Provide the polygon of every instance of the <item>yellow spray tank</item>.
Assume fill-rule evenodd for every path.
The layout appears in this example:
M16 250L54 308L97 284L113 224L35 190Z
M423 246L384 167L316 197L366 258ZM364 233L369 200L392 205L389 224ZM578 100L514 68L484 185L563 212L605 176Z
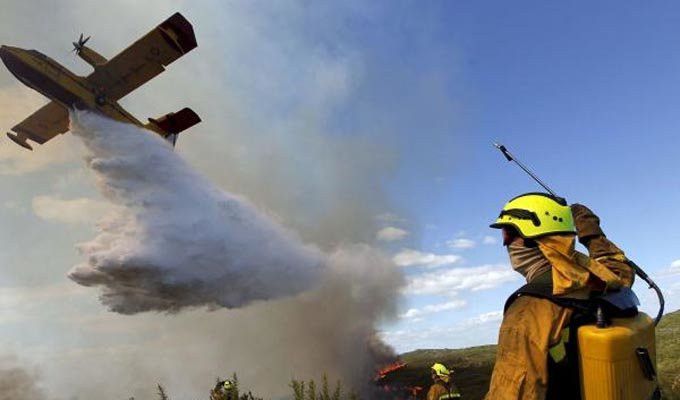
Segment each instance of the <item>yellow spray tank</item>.
M655 320L641 312L627 318L613 318L609 320L602 306L598 307L596 323L579 327L577 336L579 353L578 357L581 394L581 400L656 400L661 398L657 382L656 363L655 327L662 318L664 306L663 295L658 287L641 268L631 261L627 261L637 274L655 290L659 298L660 309ZM634 307L638 302L631 290L614 295L612 302L614 306L622 309Z
M600 328L595 325L581 326L578 331L579 366L582 400L652 400L658 387L656 380L656 361L655 332L653 320L647 314L639 313L636 317L628 318L612 319L610 326Z

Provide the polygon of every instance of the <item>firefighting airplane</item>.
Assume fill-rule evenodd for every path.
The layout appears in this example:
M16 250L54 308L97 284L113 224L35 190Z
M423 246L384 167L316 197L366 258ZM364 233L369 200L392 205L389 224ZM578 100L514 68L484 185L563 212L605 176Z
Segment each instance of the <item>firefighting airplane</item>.
M154 119L149 117L147 125L142 123L124 109L117 101L164 71L164 67L198 46L192 26L181 14L176 13L109 61L84 44L90 39L81 37L73 43L75 53L95 69L87 78L76 75L52 59L35 50L28 50L2 45L0 49L0 57L10 72L24 84L48 97L51 101L10 130L16 133L7 133L8 137L23 148L33 150L27 139L42 144L56 136L69 130L69 108L93 110L115 120L134 124L156 132L174 145L178 134L201 121L197 114L188 108Z

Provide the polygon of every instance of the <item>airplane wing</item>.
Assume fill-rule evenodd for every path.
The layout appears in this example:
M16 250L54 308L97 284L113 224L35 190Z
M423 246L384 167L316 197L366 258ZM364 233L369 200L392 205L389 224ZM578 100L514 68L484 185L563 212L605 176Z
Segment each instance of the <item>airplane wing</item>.
M108 98L115 101L133 91L154 77L164 71L165 67L197 46L197 44L192 25L178 12L172 16L103 65L96 66L95 71L86 78L101 88Z
M51 101L11 129L19 135L14 135L8 134L9 137L18 144L29 149L31 146L26 143L26 139L30 139L35 142L42 144L59 134L69 131L69 115L67 109L55 102Z

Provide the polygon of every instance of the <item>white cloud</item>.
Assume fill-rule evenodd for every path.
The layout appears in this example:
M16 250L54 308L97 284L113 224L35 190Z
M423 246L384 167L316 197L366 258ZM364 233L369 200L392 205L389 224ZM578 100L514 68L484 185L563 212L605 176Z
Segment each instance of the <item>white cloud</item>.
M44 220L69 224L89 224L93 223L107 211L111 207L108 203L88 198L78 198L65 200L51 195L44 195L33 198L32 205L33 210L36 215Z
M456 238L446 242L447 246L451 248L458 249L468 249L473 248L476 246L476 242L470 239L466 238Z
M416 320L417 319L422 319L423 316L451 310L459 309L465 306L468 303L464 300L457 299L448 302L428 305L424 307L420 308L411 308L403 314L399 318Z
M497 337L498 325L502 319L503 315L502 311L491 311L469 318L454 324L439 325L424 329L420 328L380 332L381 337L396 348L399 352L408 351L418 348L429 348L460 347L478 345L485 343L493 343Z
M486 245L493 245L498 243L498 239L496 237L487 235L482 239L482 243Z
M404 249L392 258L396 265L404 267L415 266L424 266L430 268L434 268L455 263L461 260L460 255L450 254L438 254L421 252L416 250L408 249Z
M510 266L499 264L497 265L484 265L479 267L467 268L454 268L443 271L431 272L411 277L408 282L404 290L405 293L419 295L450 295L455 293L460 290L467 290L474 291L492 289L497 287L504 283L517 280L520 276Z
M384 214L376 215L375 219L381 222L388 223L392 223L405 222L405 219L395 214L391 213L382 213Z
M408 236L409 232L405 230L390 226L384 228L377 232L376 237L379 240L388 242L393 241L397 241L402 239Z
M490 322L501 321L503 317L503 311L494 311L481 314L468 320L471 325L479 325L484 324Z
M679 259L672 261L669 265L661 270L657 276L658 278L675 276L676 275L680 275L680 259Z
M670 267L670 271L676 272L680 272L680 259L679 259L672 262L671 261Z

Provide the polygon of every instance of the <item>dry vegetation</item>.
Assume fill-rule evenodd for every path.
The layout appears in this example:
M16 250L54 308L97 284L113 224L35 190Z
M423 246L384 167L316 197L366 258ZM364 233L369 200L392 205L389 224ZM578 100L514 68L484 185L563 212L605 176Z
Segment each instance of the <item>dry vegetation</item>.
M293 392L293 400L361 400L354 392L345 393L339 380L332 389L327 378L324 374L320 388L317 388L316 382L313 380L308 381L292 380L290 386ZM212 391L208 400L264 400L252 394L250 391L246 393L240 393L238 378L235 373L231 379L234 385L232 391L227 395L222 394ZM171 399L162 385L157 384L158 400L171 400ZM128 400L136 400L133 397Z
M456 371L454 379L465 399L473 400L482 399L487 389L497 347L489 345L455 350L445 349L419 350L403 354L402 359L408 363L407 367L390 375L383 383L407 386L420 386L426 389L430 382L429 366L435 361L445 363ZM657 355L658 377L664 400L680 400L680 310L666 315L657 330ZM293 400L360 400L356 394L346 391L339 382L334 386L329 385L328 379L324 377L319 388L314 380L306 381L293 380L290 384ZM239 394L237 377L234 375L235 388L234 397L229 398L211 397L210 400L264 400L249 393ZM158 395L160 400L172 400L159 384ZM420 392L420 397L424 398L424 392Z

